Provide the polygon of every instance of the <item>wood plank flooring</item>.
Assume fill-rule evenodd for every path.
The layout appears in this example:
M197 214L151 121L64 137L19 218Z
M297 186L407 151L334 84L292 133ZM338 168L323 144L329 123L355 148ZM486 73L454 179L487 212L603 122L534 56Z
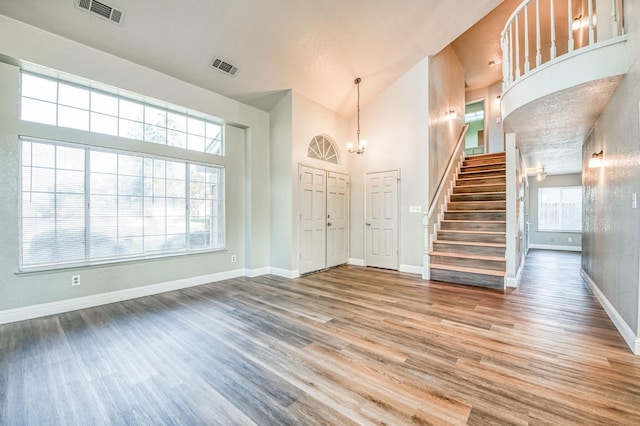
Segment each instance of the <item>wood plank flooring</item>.
M263 425L544 424L640 424L640 358L633 355L579 276L580 255L571 253L531 251L520 287L504 293L487 289L423 281L418 276L389 271L346 266L292 280L270 276L237 279L49 317L0 326L0 425Z

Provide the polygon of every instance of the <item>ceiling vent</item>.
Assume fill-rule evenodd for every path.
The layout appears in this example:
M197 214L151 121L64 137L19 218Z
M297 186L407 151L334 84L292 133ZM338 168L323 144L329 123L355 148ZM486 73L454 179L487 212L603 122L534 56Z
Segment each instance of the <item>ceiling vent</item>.
M212 67L226 74L231 76L235 76L238 71L238 68L218 58L215 58L211 66Z
M124 18L125 12L105 2L94 0L76 0L75 6L80 9L119 25L121 25Z

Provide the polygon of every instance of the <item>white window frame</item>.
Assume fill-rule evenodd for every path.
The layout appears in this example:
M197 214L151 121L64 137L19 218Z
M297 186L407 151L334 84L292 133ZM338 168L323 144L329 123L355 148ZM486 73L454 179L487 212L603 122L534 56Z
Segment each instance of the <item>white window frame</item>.
M24 272L50 270L110 263L117 263L128 261L207 252L213 252L225 250L226 239L225 224L225 170L223 166L185 160L122 150L117 150L85 145L55 141L40 138L20 137L20 145L19 214L20 222L19 271ZM144 165L145 159L161 160L185 164L184 198L185 202L185 247L174 250L168 249L160 251L148 252L144 251L140 253L99 257L94 258L89 253L89 247L91 231L91 196L90 181L91 171L89 158L91 152L106 152L141 158ZM69 147L84 150L84 189L82 194L84 198L84 215L85 223L83 224L85 255L83 260L47 262L24 264L25 241L23 241L23 195L34 193L31 187L29 191L24 191L23 160L23 142L37 143L63 147ZM213 244L213 236L209 237L210 245L204 248L200 247L192 248L190 226L191 208L190 204L192 200L190 171L192 166L199 166L217 169L220 178L217 187L217 208L215 212L218 239L217 244ZM143 184L141 194L143 204L145 195ZM143 181L147 177L143 171L141 177ZM168 217L166 210L163 217L166 221ZM214 225L212 221L210 228L211 234ZM59 170L56 165L53 170ZM141 217L144 219L144 209ZM52 193L56 193L55 187ZM165 236L168 235L165 229Z
M578 233L582 232L582 218L580 221L581 225L580 229L574 229L565 227L563 223L563 193L568 190L576 190L582 192L582 186L555 186L551 187L538 187L538 209L537 216L538 232L553 232L574 233ZM559 228L546 228L540 225L544 222L541 218L544 213L544 210L542 204L542 193L545 191L550 191L552 190L556 190L560 192L559 213ZM582 210L582 199L580 202L580 213Z

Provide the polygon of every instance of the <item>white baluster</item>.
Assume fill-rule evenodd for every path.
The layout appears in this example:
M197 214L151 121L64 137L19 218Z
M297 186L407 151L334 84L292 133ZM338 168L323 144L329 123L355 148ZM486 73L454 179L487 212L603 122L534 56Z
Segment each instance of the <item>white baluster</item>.
M568 0L568 32L569 36L568 43L568 52L573 52L574 48L573 25L572 0Z
M541 48L540 29L540 17L539 4L539 0L536 0L536 66L540 66L542 62Z
M520 40L519 31L519 23L518 14L515 17L515 32L514 36L515 42L515 79L519 78L521 74L520 69L520 45L519 38Z
M514 80L513 75L514 77L513 63L514 65L514 50L513 46L514 42L513 31L513 23L510 23L509 28L509 62L510 66L509 71L509 76L510 82Z
M509 65L507 40L508 34L503 32L501 35L501 41L502 55L503 59L502 62L503 84L503 91L507 90L510 84L509 77L509 69L510 65Z
M592 0L587 0L588 7L589 25L589 45L590 45L594 44L595 38L594 28L593 21L593 5Z
M612 37L616 38L619 34L618 22L617 17L617 2L616 0L612 0L611 8L612 30Z
M526 4L524 10L524 43L525 55L524 72L525 74L530 71L529 48L529 40L528 17L528 4Z
M556 47L555 24L555 19L554 0L550 0L550 19L551 37L550 60L551 60L555 59L556 55Z

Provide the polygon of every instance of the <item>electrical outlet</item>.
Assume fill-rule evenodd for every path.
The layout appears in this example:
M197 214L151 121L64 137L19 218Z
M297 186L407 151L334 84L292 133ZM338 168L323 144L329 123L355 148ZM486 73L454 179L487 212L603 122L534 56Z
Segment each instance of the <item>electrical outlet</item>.
M235 254L231 256L231 262L233 263L237 262L237 257Z
M572 242L572 237L569 237L567 238L568 242Z
M71 285L74 286L78 286L81 284L80 275L73 275L71 278Z

